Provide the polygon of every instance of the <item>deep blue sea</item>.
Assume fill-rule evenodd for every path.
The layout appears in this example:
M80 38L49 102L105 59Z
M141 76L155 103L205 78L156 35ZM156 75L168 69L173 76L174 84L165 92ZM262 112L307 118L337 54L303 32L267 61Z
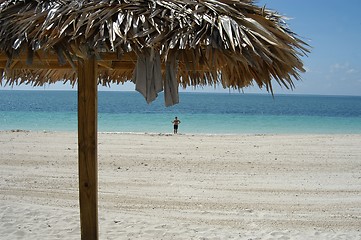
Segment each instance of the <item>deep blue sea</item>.
M152 104L147 104L141 94L137 92L106 92L98 93L98 130L104 132L172 133L172 121L176 115L181 121L179 133L233 134L314 133L361 133L361 96L326 96L304 95L283 95L257 94L229 93L180 93L180 103L171 107L164 107L164 101L162 93ZM0 130L14 130L18 129L36 131L77 131L77 91L67 91L33 90L26 91L12 90L0 90Z

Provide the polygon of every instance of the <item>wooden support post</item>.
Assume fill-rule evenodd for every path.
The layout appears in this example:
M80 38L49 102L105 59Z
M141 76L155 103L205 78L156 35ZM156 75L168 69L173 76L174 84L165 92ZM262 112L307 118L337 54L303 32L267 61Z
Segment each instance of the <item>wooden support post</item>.
M80 209L81 239L84 240L97 240L99 236L98 231L98 185L97 152L97 72L95 58L91 57L87 59L79 59L78 64L78 143L79 187Z

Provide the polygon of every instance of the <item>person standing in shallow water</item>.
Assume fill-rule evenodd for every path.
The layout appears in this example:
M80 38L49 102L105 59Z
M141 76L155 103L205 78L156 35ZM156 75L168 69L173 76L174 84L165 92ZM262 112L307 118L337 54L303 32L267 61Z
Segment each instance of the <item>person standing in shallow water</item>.
M178 126L181 122L176 116L175 118L172 122L174 127L174 134L177 134L178 130Z

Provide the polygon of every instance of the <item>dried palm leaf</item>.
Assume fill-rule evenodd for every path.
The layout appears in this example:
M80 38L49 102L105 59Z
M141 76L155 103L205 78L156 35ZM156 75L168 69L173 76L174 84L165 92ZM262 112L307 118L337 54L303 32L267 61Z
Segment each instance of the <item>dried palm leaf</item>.
M180 86L211 85L221 85L226 88L242 88L255 84L272 92L272 79L286 88L294 88L293 79L300 79L299 73L304 71L301 58L309 52L309 46L288 28L283 17L275 12L254 5L252 0L128 0L101 0L95 1L79 0L75 1L65 0L48 1L36 0L6 0L0 2L0 64L0 69L5 82L16 84L20 82L40 85L57 81L69 81L74 85L77 80L76 67L78 58L91 54L97 55L99 71L99 83L106 85L110 83L121 83L132 80L137 59L150 49L160 55L163 81L171 74ZM57 59L64 68L59 68L56 64L44 65L46 59L51 60ZM31 65L43 65L43 69L25 68ZM173 74L167 73L168 66L174 66ZM176 61L171 64L167 61L176 55ZM24 64L11 65L17 60ZM4 61L9 62L5 66Z

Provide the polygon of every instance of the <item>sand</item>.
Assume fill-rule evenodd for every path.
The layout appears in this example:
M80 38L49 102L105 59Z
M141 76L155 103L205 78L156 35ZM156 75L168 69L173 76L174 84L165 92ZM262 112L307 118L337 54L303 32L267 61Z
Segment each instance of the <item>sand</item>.
M99 133L99 239L361 239L361 135L219 135ZM77 133L50 132L1 131L0 136L0 239L80 239L78 192Z

